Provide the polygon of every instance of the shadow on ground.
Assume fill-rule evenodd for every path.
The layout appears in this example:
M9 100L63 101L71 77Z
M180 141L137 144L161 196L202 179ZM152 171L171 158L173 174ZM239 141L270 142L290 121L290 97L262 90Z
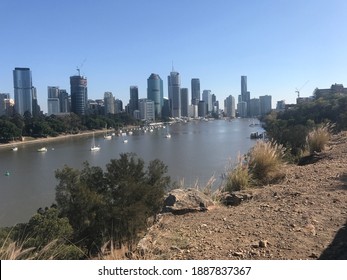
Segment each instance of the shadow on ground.
M335 236L332 242L323 252L319 258L321 260L347 260L347 221L344 226L341 228L339 230Z

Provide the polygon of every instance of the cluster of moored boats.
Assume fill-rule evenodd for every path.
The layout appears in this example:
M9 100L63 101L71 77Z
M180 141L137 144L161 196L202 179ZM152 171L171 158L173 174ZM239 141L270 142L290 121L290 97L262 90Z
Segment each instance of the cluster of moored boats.
M137 131L145 133L150 132L150 133L154 132L154 129L158 129L163 128L161 129L166 129L166 133L164 137L167 138L171 138L171 134L168 131L166 126L160 123L152 125L149 126L129 129L128 129L124 131L122 130L118 130L116 134L116 132L109 133L107 129L103 138L106 140L111 140L114 136L122 137L123 144L124 143L128 143L128 141L127 136L131 136L136 131ZM93 138L92 145L90 149L90 151L98 151L100 150L100 146L96 145L95 142L95 138L93 133Z

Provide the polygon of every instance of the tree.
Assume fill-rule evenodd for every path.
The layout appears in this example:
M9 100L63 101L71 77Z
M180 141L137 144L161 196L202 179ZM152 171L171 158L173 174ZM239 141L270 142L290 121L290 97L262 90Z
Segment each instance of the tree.
M81 170L74 169L66 166L61 170L56 170L56 177L59 181L56 190L57 207L62 217L67 217L74 231L74 241L86 249L92 254L98 252L102 245L111 240L120 244L130 244L136 240L140 232L146 229L148 217L153 216L161 210L164 192L169 185L171 179L166 175L167 167L160 160L151 161L146 171L144 161L133 154L121 154L119 159L113 159L106 166L105 172L99 167L92 167L86 162Z

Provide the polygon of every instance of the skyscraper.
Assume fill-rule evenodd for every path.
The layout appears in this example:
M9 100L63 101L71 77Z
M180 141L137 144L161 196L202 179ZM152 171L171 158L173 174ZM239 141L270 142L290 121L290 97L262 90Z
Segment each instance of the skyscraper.
M211 90L203 90L202 96L203 102L204 100L206 105L207 103L207 113L211 113L213 108L212 99L212 97Z
M188 96L188 88L181 88L181 116L184 117L188 117L188 103L189 105Z
M231 95L230 95L225 99L224 104L224 111L227 117L231 118L235 118L236 114L235 113L235 98Z
M15 112L21 114L19 115L24 115L24 114L27 110L31 114L33 113L32 100L33 96L32 95L32 74L30 68L16 68L13 71L14 92L15 108Z
M180 76L178 72L172 71L168 77L168 89L170 106L171 112L171 116L180 118L181 116L181 104L180 83Z
M241 76L241 101L246 102L247 106L247 112L245 116L245 117L249 116L250 112L250 93L251 92L247 91L247 76Z
M77 75L76 76L72 76L70 77L71 97L71 111L76 114L79 115L85 115L87 112L87 103L88 99L87 88L87 78L83 76Z
M60 112L65 113L70 112L70 107L69 96L66 90L64 89L59 89L59 96L60 108Z
M152 73L148 79L147 80L147 97L148 99L153 101L154 102L155 114L156 117L161 117L162 115L162 110L164 102L163 97L163 82L159 75Z
M115 114L115 100L113 96L112 92L105 92L104 95L104 111L105 115L110 114Z
M138 104L139 100L138 87L136 86L130 86L130 96L128 109L129 111L129 113L132 117L134 111L139 109L139 105Z
M193 78L191 81L191 93L192 97L191 101L191 105L198 105L200 100L200 80L197 78Z
M48 108L48 115L50 115L55 114L55 115L60 113L60 108L59 91L59 87L53 86L48 86L47 90L48 92L48 98L47 102Z
M259 97L260 101L260 114L263 115L264 115L270 112L272 108L272 99L271 95L264 95L266 96L261 96Z

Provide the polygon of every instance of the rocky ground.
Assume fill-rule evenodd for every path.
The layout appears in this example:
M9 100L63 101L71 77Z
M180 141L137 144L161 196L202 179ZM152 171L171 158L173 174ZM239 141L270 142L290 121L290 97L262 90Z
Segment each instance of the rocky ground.
M208 211L200 212L192 212L176 215L169 213L162 214L157 223L152 226L146 236L138 245L143 258L150 259L250 259L326 259L347 259L347 233L346 229L347 209L347 132L334 136L326 150L320 156L317 162L302 166L290 165L286 166L286 178L282 183L251 190L248 194L253 197L237 206L223 206L218 204L208 207Z

